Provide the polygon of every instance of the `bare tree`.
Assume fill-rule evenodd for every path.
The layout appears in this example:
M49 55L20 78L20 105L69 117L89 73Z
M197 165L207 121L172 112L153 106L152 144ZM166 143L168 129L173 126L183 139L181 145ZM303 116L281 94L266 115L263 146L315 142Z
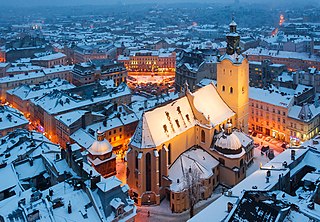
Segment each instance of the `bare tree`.
M184 175L186 183L187 195L187 197L189 201L189 205L190 209L189 214L190 212L190 217L191 219L194 215L194 207L197 202L201 199L201 188L202 184L200 178L200 173L196 169L192 169L191 166L189 169L185 169L185 173Z

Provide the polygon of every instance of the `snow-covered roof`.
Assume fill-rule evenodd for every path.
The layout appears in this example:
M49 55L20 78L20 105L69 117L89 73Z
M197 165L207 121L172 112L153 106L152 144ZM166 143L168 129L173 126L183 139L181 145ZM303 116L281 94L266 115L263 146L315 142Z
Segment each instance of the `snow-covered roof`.
M291 106L293 102L294 99L293 96L289 95L282 95L279 93L273 91L261 89L261 88L250 87L249 90L249 98L254 100L259 101L266 103L272 104L278 106L287 108Z
M305 52L295 52L285 51L269 50L264 48L258 47L256 48L251 48L244 52L245 55L251 55L268 56L280 58L293 59L305 60L310 61L320 61L320 58L314 55L310 55L309 53Z
M106 139L104 139L101 141L97 140L93 142L93 143L88 150L92 155L104 155L104 154L112 152L113 147L112 146Z
M194 99L194 107L201 113L202 113L205 118L210 121L213 126L219 125L219 124L235 115L235 114L222 99L218 93L213 83L201 88L193 93Z
M173 182L170 186L170 190L174 192L179 192L185 190L183 189L188 189L187 184L187 174L191 167L191 174L193 172L199 175L199 178L206 179L210 178L213 174L213 169L219 165L219 161L213 157L206 151L200 148L191 148L185 152L180 155L175 161L169 169L168 177Z
M0 134L2 130L19 127L24 128L29 122L24 116L21 112L15 109L5 105L0 105Z
M30 72L27 74L18 74L11 76L7 76L0 78L0 83L4 83L17 82L26 80L31 79L43 77L45 76L44 72L40 71L38 72Z
M116 176L110 176L112 177L105 178L101 178L101 180L98 184L97 182L97 186L102 192L106 192L111 190L119 186L121 186L122 182L122 181L117 178Z
M190 97L193 97L193 101L189 100L187 96L184 96L172 102L162 106L160 106L150 111L145 112L139 122L134 135L131 140L131 145L142 148L150 148L158 146L172 138L184 132L192 127L196 124L196 120L194 116L192 107L209 121L211 125L215 126L232 117L235 113L227 106L219 95L214 85L210 84L193 93Z
M66 55L60 52L57 53L48 55L32 59L34 61L46 61L59 59L64 58L66 58Z
M194 116L192 110L188 101L187 97L182 97L169 104L162 106L150 111L145 112L143 116L139 122L133 137L132 136L131 144L137 147L149 148L157 146L194 126ZM178 112L178 106L181 112Z
M34 99L35 98L40 97L54 90L65 90L75 88L75 86L66 81L59 78L55 78L47 81L40 84L34 85L29 85L25 84L17 87L13 89L7 91L8 94L16 96L21 99L24 100Z
M242 146L241 142L236 134L233 133L229 134L231 135L223 134L217 138L216 143L215 141L215 146L217 146L223 149L240 150Z
M51 152L60 152L60 146L51 142L41 133L26 130L22 129L18 129L1 138L3 142L0 146L0 153L5 154L0 157L0 162L12 163L17 161L19 157L27 157L29 156L34 158L44 153Z
M305 104L301 106L295 105L290 108L288 113L288 117L302 121L307 122L313 119L319 115L320 111L319 107L315 107L315 105L313 104Z

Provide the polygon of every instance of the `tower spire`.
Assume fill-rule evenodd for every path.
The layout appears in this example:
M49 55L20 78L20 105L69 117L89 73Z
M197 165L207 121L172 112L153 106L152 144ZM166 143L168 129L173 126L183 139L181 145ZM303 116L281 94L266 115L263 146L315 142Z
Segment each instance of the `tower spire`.
M240 49L239 45L240 41L240 36L237 31L237 25L235 21L234 20L234 16L232 16L232 20L230 24L229 25L230 29L228 34L226 35L227 41L227 54L231 55L236 54L234 53L240 54Z

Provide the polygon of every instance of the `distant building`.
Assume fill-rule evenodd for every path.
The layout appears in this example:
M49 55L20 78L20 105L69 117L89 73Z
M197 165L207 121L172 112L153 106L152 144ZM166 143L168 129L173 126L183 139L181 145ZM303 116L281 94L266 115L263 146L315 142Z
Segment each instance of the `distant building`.
M310 54L312 53L300 52L293 52L274 50L270 50L258 47L259 48L252 48L243 53L248 56L248 60L251 61L256 61L260 62L267 59L276 64L282 64L286 65L288 69L295 70L302 70L307 69L312 66L313 66L318 69L320 69L320 57Z
M175 81L175 86L177 91L181 91L183 89L183 85L187 82L191 90L195 89L197 84L204 78L211 79L217 79L217 63L218 58L217 56L218 52L216 50L212 50L201 50L189 51L185 50L181 52L177 58L176 70Z
M150 74L153 72L157 73L166 72L174 72L176 63L176 52L162 49L157 50L143 50L131 51L129 56L121 55L118 57L118 61L123 62L125 66L129 72L149 72Z
M58 65L67 65L67 56L64 54L60 52L52 54L48 55L47 55L32 59L31 62L34 65L49 68L51 68Z
M301 84L314 87L315 90L318 94L320 91L320 70L316 68L309 67L307 70L308 71L297 71L293 76L293 80L295 84Z
M72 76L71 72L73 68L73 66L57 66L53 68L46 68L41 71L39 71L28 73L13 75L11 75L0 78L0 99L4 101L5 101L6 97L6 92L11 89L15 88L21 85L28 84L32 85L41 83L50 79L56 78L65 79L70 82L72 82Z
M35 85L25 84L19 86L13 89L7 91L6 96L6 101L10 103L13 107L19 110L25 114L28 118L30 115L30 103L32 99L36 99L45 95L46 94L55 90L65 90L70 89L76 87L67 81L59 78L53 78L55 79L50 79L46 81Z
M116 48L113 44L109 43L111 44L107 44L87 45L78 45L73 48L74 63L81 63L95 60L108 59L115 59L116 53Z
M123 63L118 62L110 60L96 60L91 62L81 63L75 64L72 74L73 74L73 83L78 86L92 83L98 80L113 80L116 87L122 82L126 82L128 74L126 69Z
M250 86L258 87L262 88L267 86L273 83L273 79L277 78L281 73L287 70L286 66L283 64L274 64L269 60L263 60L262 62L250 61L249 64L249 72Z

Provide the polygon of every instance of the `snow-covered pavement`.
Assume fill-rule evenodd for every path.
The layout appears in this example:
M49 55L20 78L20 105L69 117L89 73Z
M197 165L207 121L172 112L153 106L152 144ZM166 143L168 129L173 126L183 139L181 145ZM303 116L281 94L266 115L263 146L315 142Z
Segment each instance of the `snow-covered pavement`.
M134 218L136 222L157 222L170 221L179 222L186 221L190 218L189 216L189 212L188 210L181 213L172 213L170 209L169 201L165 199L159 204L161 205L157 206L144 206L138 207L137 214L138 215ZM195 209L195 213L199 212L222 195L222 191L223 187L222 186L218 186L213 193L211 197L206 200L203 200L197 203ZM148 210L150 213L150 217L148 217Z

